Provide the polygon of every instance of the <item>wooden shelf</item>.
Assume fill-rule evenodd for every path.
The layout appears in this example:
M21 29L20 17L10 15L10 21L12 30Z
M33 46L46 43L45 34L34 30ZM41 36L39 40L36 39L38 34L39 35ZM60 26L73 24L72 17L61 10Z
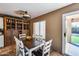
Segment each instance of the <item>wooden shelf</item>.
M4 43L6 43L3 45L7 46L11 45L11 39L15 40L11 37L13 37L13 34L11 33L15 33L15 36L21 33L25 33L25 34L29 35L30 30L29 26L30 22L26 20L27 21L20 19L14 18L5 16L4 19L4 26L5 32L4 30L5 34L5 39Z

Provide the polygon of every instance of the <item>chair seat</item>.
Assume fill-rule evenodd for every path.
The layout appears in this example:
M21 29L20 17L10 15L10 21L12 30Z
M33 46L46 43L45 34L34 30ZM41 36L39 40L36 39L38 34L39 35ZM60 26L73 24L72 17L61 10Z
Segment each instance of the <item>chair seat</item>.
M43 54L36 51L31 52L36 56L43 56L41 55Z
M42 56L43 52L42 49L40 49L36 51L31 52L36 56ZM44 56L47 56L48 54L49 53L45 53Z
M44 51L42 49L38 49L40 50L38 50L36 51L40 53Z
M41 50L43 49L40 49L36 51L31 52L36 56L42 56L43 51Z

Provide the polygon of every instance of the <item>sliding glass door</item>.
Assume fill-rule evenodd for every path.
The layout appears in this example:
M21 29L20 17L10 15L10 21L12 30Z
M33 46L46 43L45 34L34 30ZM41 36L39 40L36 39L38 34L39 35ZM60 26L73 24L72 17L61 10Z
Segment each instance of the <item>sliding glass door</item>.
M62 53L68 55L75 56L79 56L79 11L74 11L76 12L66 13L68 14L63 14L63 18L62 25L63 26L62 29Z
M71 43L75 45L79 45L79 21L76 20L78 19L74 19L74 20L71 24L72 26L71 31L72 29L71 41Z

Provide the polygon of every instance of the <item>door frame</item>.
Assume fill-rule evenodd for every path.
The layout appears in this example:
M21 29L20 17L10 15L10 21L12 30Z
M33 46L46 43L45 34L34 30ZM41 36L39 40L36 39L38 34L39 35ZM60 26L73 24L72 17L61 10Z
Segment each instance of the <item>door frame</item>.
M63 28L65 28L65 24L66 16L72 15L75 14L79 14L79 10L75 11L73 11L68 13L64 13L62 16L62 54L65 54L65 46L66 42L65 44L66 40L64 38L64 33L65 29Z

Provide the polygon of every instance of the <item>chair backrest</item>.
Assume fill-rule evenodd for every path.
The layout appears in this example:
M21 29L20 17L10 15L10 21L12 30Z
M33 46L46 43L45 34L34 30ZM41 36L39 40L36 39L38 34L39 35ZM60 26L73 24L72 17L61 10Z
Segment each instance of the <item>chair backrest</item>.
M20 55L25 56L24 45L22 41L20 39L19 41L19 45L18 43Z
M19 34L19 38L25 38L26 36L26 34Z
M43 56L45 56L50 55L50 51L52 40L48 40L50 41L45 42L43 49Z
M33 35L33 39L36 41L37 41L41 42L44 41L43 37L40 35L35 35L34 37Z
M14 35L14 37L16 44L16 55L20 54L19 53L19 45L18 47L19 43L19 41Z
M39 35L33 35L33 37L36 41L37 40L39 39Z
M20 39L19 42L19 46L18 44L19 48L22 48L23 50L24 46L24 45L22 41Z
M14 35L14 38L16 42L16 55L20 55L25 56L24 50L24 46L22 41L17 39Z

